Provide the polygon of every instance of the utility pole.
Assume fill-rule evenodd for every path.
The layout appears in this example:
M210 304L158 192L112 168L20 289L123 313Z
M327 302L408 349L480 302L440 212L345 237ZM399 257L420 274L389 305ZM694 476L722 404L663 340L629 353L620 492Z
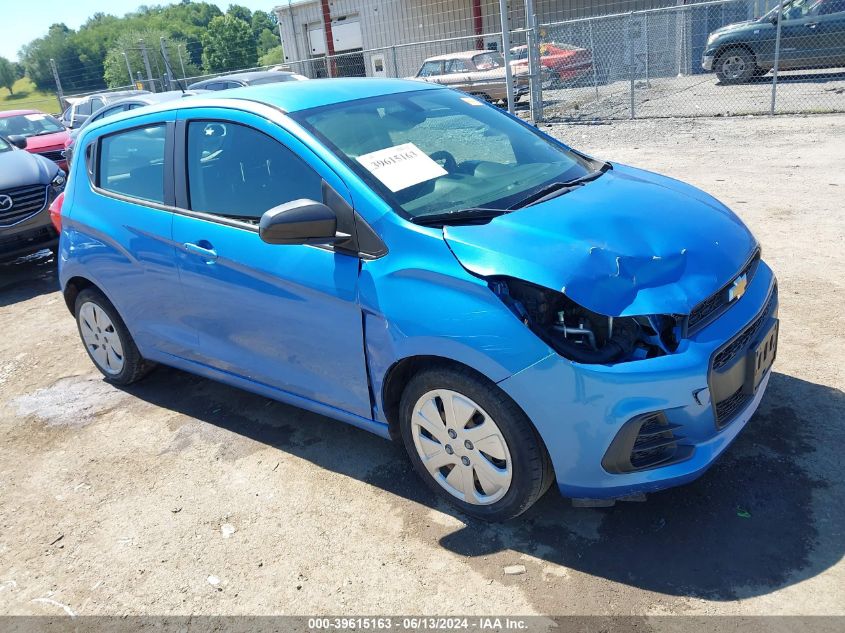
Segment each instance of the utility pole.
M776 106L776 96L778 81L781 41L781 24L783 20L783 10L785 1L781 0L778 6L778 15L776 27L775 56L774 61L770 111L770 115L774 115Z
M177 54L179 58L181 68L183 75L183 80L187 79L186 78L186 74L184 62L181 53L181 44L177 46Z
M142 38L139 42L142 54L142 56L149 84L149 88L151 92L156 92L155 87L154 81L149 60L147 49Z
M531 113L533 123L537 124L543 121L542 76L539 56L540 52L535 10L533 0L525 0L527 35L530 80L529 81Z
M327 73L329 77L336 77L337 73L334 44L332 29L332 19L328 0L321 0L321 10L326 48Z
M61 110L64 110L64 95L55 61L51 57L50 63L57 89L57 95L59 102Z
M164 61L166 72L165 76L166 78L166 84L165 86L166 90L171 90L171 74L173 74L172 67L170 63L169 56L165 39L162 35L160 38L160 43L161 53Z
M499 0L499 4L501 19L500 19L502 35L503 55L505 63L505 74L507 101L508 113L514 114L514 90L512 69L510 63L511 56L510 49L510 29L508 11L507 0Z
M129 81L129 85L132 86L133 82L133 76L131 67L128 55L124 49L122 52L125 60L128 73Z

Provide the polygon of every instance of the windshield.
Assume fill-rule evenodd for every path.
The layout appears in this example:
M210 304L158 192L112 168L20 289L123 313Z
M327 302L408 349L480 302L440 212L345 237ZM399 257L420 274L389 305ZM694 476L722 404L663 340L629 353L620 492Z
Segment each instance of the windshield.
M532 129L473 97L447 88L388 95L331 105L295 113L293 117L315 134L399 212L410 218L470 208L506 209L553 182L573 180L589 173L596 167L589 159L548 140Z
M793 0L784 2L782 9L781 17L785 20L789 20L800 19L809 15L814 15L817 13L819 6L823 4L824 0ZM776 6L765 15L762 19L771 19L778 14L779 7Z
M60 132L65 129L57 120L50 116L42 113L31 113L0 118L0 134L5 136L18 135L29 137Z
M6 140L1 137L0 138L0 153L2 153L8 151L12 151L12 146L5 141Z

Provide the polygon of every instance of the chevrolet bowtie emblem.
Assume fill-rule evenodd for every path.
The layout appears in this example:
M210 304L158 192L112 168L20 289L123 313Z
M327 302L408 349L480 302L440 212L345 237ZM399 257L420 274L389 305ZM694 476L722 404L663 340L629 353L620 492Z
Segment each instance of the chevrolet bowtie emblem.
M737 300L745 294L748 283L747 274L743 274L733 282L729 289L729 301L731 302Z

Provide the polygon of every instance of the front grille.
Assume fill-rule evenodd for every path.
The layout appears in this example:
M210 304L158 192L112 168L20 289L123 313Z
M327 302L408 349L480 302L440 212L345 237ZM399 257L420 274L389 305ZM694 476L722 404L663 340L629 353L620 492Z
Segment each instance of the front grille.
M0 211L0 226L9 226L22 221L43 210L47 203L47 188L43 184L0 191L0 195L9 196L12 200L12 206L8 209Z
M760 330L766 322L773 305L777 298L777 286L775 285L765 307L758 317L735 337L728 345L717 353L713 361L713 369L721 369L733 360L738 352L744 349L748 343Z
M720 402L716 403L715 408L717 427L722 428L731 422L746 406L753 397L751 394L745 393L743 387L740 387L735 393Z
M754 385L746 384L750 382L747 368L742 384L737 383L735 363L742 363L742 356L749 354L749 345L756 344L756 338L770 321L778 293L777 284L774 284L766 304L757 317L712 357L710 380L711 393L731 394L713 402L716 427L721 430L734 420L748 405L754 397Z
M52 151L36 152L41 156L55 162L63 161L65 157L63 150L50 150Z
M734 276L732 280L718 291L697 305L691 312L687 320L687 334L691 333L699 329L720 315L731 303L729 295L729 290L734 280L746 274L748 283L751 282L760 260L760 252L758 248L742 269Z

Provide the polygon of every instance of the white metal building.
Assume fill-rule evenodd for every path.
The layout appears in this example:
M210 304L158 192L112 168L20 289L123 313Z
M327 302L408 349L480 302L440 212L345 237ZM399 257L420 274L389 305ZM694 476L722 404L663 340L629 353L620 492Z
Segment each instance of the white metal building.
M499 0L289 0L273 10L278 18L286 63L306 76L412 76L426 57L455 51L485 48L500 48ZM626 11L683 4L686 0L535 0L534 4L539 23ZM522 28L525 22L524 1L509 0L510 28ZM325 58L327 54L335 61L327 66ZM326 39L327 25L332 37Z

